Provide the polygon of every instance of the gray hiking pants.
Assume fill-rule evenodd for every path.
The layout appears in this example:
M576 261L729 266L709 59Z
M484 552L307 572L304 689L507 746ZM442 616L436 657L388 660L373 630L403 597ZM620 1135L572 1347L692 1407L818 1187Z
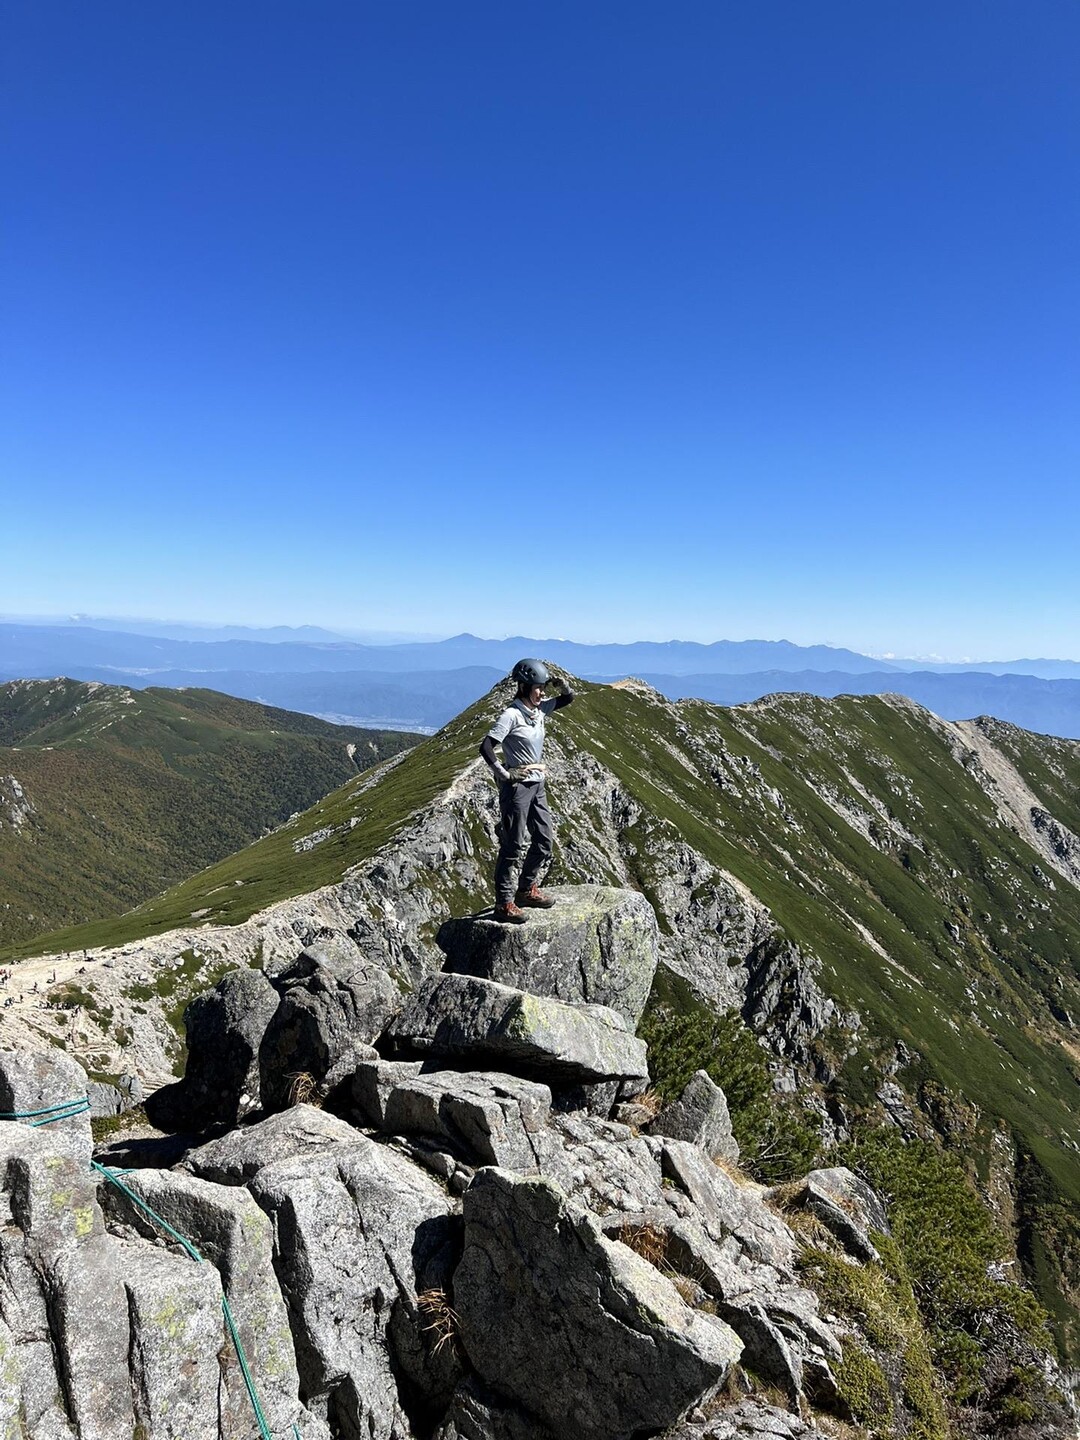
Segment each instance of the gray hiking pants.
M527 890L538 881L542 871L551 859L553 844L553 823L547 804L544 780L534 783L507 781L500 785L501 844L495 871L496 903L504 904L513 900L516 893ZM520 879L515 883L514 875L521 863Z

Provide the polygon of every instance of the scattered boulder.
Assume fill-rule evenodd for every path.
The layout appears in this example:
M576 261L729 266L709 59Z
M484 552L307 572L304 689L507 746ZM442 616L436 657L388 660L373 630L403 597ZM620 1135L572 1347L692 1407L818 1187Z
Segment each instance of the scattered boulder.
M187 1152L182 1163L184 1169L203 1179L227 1185L244 1185L267 1166L282 1161L326 1151L343 1144L354 1144L358 1138L356 1130L344 1120L306 1104L300 1104L257 1123L238 1129Z
M703 1423L686 1423L671 1431L663 1440L818 1440L833 1433L833 1427L821 1431L810 1420L753 1399L748 1398L723 1410Z
M385 1109L388 1098L397 1085L420 1074L424 1067L421 1061L388 1061L376 1059L358 1063L350 1082L354 1118L379 1130L385 1130Z
M387 1039L401 1049L471 1061L480 1068L496 1068L554 1085L647 1079L646 1046L626 1030L624 1020L613 1011L597 1006L579 1008L483 979L454 974L440 974L425 980L404 1011L392 1020L386 1032Z
M669 1105L646 1126L649 1133L686 1141L700 1146L712 1160L722 1158L737 1164L739 1157L739 1147L732 1133L731 1122L726 1096L703 1069L693 1075L677 1101Z
M259 1050L265 1030L278 1007L278 995L267 976L259 969L238 969L225 974L213 989L195 997L184 1012L187 1047L187 1063L183 1080L156 1091L145 1103L152 1124L166 1130L198 1129L213 1124L236 1125L248 1115L262 1108Z
M390 1134L424 1135L445 1141L451 1149L475 1165L497 1165L516 1170L534 1171L543 1163L538 1142L551 1110L551 1092L546 1086L515 1077L489 1073L474 1074L452 1071L438 1071L402 1079L391 1091L385 1105L383 1128Z
M871 1230L887 1235L891 1232L884 1203L868 1183L843 1166L811 1171L793 1197L786 1199L785 1204L806 1209L824 1224L851 1255L862 1261L874 1261L880 1258L871 1238Z
M444 970L476 976L574 1004L600 1004L622 1015L630 1029L635 1029L647 1001L658 960L659 934L655 913L645 896L637 891L597 886L561 886L548 889L557 902L554 909L530 911L527 926L506 926L482 917L450 920L440 928L436 941L447 957Z
M605 1239L596 1220L581 1208L569 1206L565 1195L550 1180L520 1178L498 1168L481 1169L464 1199L464 1254L453 1281L462 1347L479 1376L567 1440L610 1440L671 1425L722 1382L742 1351L738 1339L724 1323L686 1306L671 1282L626 1246Z
M339 935L334 943L323 942L308 946L291 966L274 977L274 985L281 999L260 1043L259 1062L264 1109L279 1110L291 1102L294 1082L303 1075L326 1095L349 1076L361 1060L372 1057L371 1043L403 1004L402 991L386 971L366 960L354 943Z
M761 1202L761 1190L745 1192L721 1169L706 1159L698 1147L681 1141L664 1139L661 1160L663 1174L681 1188L693 1203L697 1217L708 1235L718 1243L730 1236L749 1260L789 1273L793 1272L797 1246L791 1230Z
M126 1074L118 1077L116 1084L91 1081L88 1086L88 1096L90 1104L90 1113L92 1117L102 1117L122 1114L142 1102L144 1095L143 1087L137 1076L132 1074Z

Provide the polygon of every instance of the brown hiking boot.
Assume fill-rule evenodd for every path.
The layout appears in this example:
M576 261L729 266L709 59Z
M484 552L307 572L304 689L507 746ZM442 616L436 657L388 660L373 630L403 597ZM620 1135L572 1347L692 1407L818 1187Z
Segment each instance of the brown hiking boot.
M514 902L508 902L504 904L498 904L494 907L492 918L498 922L508 924L525 924L528 918Z
M519 891L515 898L516 906L544 909L551 908L556 904L555 899L542 893L537 885L533 884L528 890Z

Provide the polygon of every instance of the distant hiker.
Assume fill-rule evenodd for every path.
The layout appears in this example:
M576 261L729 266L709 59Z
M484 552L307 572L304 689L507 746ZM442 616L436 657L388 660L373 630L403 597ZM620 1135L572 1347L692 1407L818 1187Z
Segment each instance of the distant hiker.
M524 658L513 667L512 677L517 683L517 694L512 704L502 712L480 746L480 753L498 779L501 821L500 849L494 876L496 896L493 919L505 923L523 924L527 918L522 907L549 908L556 902L538 889L538 881L552 856L553 824L547 804L542 756L547 716L573 701L573 693L563 681L563 692L557 698L543 699L544 690L552 677L542 661ZM502 744L503 762L498 761L495 746ZM520 865L520 873L515 890L515 873Z

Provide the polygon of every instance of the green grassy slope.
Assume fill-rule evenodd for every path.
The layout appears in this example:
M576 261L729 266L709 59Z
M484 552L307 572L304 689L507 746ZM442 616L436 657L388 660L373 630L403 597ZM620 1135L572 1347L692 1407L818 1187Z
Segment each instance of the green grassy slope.
M0 694L0 942L18 943L66 922L107 915L140 902L243 845L369 765L412 744L413 736L343 727L208 691L134 690L61 680L6 683ZM12 776L22 790L23 802L14 806L11 780Z

